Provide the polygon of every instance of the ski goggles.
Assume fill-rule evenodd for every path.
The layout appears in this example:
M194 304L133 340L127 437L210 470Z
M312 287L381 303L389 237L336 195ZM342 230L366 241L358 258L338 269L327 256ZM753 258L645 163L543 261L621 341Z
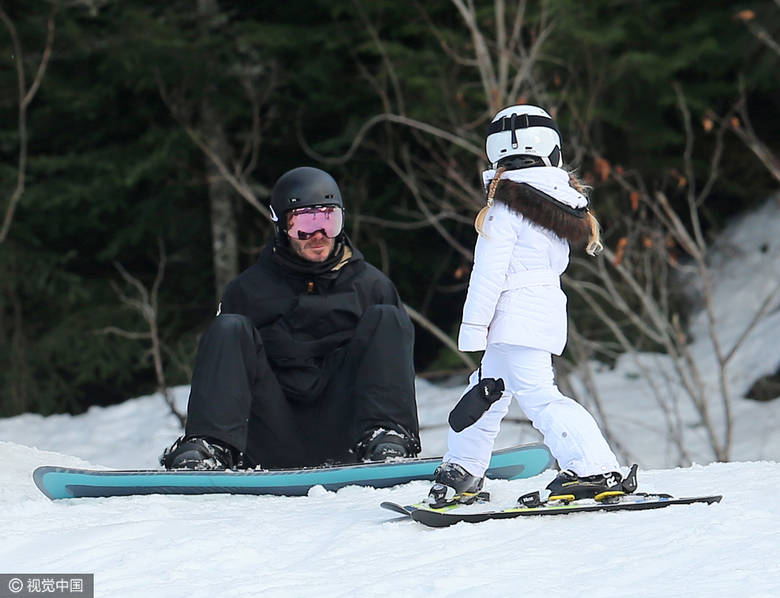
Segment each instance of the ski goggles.
M301 240L309 239L320 230L326 237L335 238L340 234L343 228L343 210L337 206L317 206L294 209L288 213L287 235L291 238Z

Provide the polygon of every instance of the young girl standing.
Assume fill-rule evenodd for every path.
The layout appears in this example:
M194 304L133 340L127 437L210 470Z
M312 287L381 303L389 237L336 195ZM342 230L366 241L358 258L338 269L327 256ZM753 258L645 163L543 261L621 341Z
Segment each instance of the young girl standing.
M560 134L554 120L542 108L519 104L498 112L489 126L485 149L492 168L482 173L487 192L487 205L479 214L475 223L479 236L458 341L460 351L485 351L479 371L473 373L461 403L469 400L468 394L484 377L504 380L505 392L475 422L460 431L449 430L448 447L427 501L438 505L473 495L481 488L499 426L514 398L540 433L563 471L547 486L550 499L600 498L624 493L618 462L591 415L578 403L562 394L555 384L551 356L563 353L567 334L566 296L561 289L560 277L568 265L570 244L586 244L586 251L593 255L601 249L598 224L590 211L581 185L562 167Z

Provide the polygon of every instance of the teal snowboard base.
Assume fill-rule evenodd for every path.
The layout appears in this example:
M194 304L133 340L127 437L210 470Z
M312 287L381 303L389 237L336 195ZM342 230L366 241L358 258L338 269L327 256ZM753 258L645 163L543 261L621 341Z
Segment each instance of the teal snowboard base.
M306 495L311 488L319 485L328 490L335 490L351 485L385 488L417 480L432 480L436 468L442 461L437 457L310 468L273 470L205 471L181 470L172 471L156 470L132 470L128 471L92 470L51 466L37 467L32 474L37 487L51 499L126 496L153 494L210 494L214 493L298 496ZM547 447L540 443L532 443L494 452L486 476L496 479L516 479L533 477L553 466L553 459Z

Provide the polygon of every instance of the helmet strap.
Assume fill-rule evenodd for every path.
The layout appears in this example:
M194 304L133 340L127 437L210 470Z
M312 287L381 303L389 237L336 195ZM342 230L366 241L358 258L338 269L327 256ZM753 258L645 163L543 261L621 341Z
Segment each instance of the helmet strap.
M487 131L487 136L496 133L506 131L511 131L513 147L517 147L516 130L532 127L546 127L555 130L562 142L562 137L554 119L539 115L517 114L512 113L511 117L504 117L489 124Z
M500 159L496 165L497 168L502 168L505 170L514 170L539 166L548 166L551 164L546 164L543 158L537 156L525 155L513 155Z

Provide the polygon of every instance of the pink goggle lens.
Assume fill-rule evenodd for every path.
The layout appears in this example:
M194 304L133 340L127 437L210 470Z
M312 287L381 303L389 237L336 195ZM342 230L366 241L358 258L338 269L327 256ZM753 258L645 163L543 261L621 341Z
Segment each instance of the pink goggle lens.
M343 226L343 210L337 206L321 206L295 209L289 212L287 233L290 238L304 240L311 238L315 233L322 231L325 236L331 238L337 237L341 233Z

